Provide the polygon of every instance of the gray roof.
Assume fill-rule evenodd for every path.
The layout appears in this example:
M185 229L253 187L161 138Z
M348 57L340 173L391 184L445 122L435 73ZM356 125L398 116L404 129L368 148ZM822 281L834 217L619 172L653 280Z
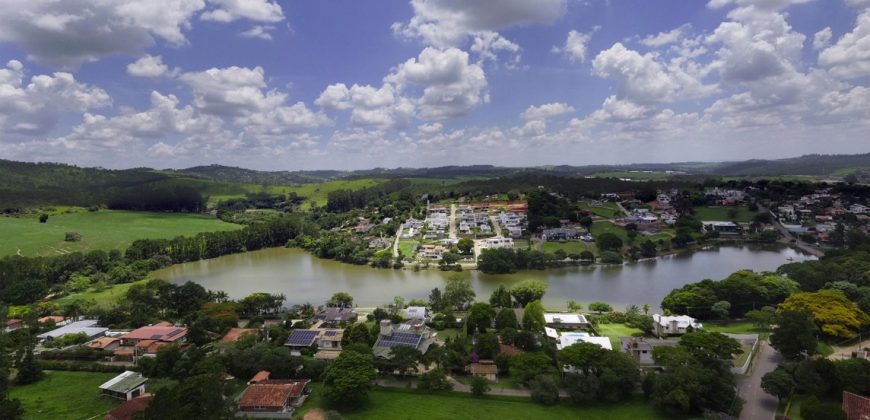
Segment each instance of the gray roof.
M126 371L103 384L98 388L105 390L121 393L126 393L137 388L146 382L148 379L141 375L140 373L131 371Z
M97 321L95 320L81 320L66 325L48 332L36 336L40 339L54 339L69 334L85 333L90 337L94 337L102 334L109 329L108 328L96 327Z

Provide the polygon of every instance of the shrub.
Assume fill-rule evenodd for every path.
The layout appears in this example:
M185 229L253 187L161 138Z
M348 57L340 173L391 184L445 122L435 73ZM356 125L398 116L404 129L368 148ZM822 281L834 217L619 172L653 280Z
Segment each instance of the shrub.
M477 376L473 376L470 381L471 390L473 395L477 396L481 396L490 390L490 385L488 381L483 377Z
M553 405L557 403L559 399L559 391L558 386L552 376L546 375L540 375L530 382L531 394L531 399L538 403L546 405Z

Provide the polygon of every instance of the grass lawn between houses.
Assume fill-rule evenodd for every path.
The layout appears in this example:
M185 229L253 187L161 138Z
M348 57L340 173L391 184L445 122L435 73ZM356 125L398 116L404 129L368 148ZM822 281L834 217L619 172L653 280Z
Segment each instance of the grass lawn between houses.
M210 215L199 214L101 210L96 212L82 211L50 215L46 223L40 223L36 215L21 218L7 217L0 217L0 257L19 253L24 256L52 256L98 249L108 251L114 249L125 250L135 239L173 238L177 236L190 236L203 232L241 229L243 226L224 222ZM65 232L77 232L82 236L79 242L64 242Z
M47 371L41 381L32 384L21 386L10 387L10 397L20 400L25 411L23 419L53 419L51 420L101 418L104 414L118 405L120 401L99 396L99 386L117 375L117 373L88 372Z
M609 324L600 323L595 327L599 335L608 337L610 339L613 350L619 351L620 347L619 337L630 337L643 332L640 329L634 328L624 324L609 323Z
M560 249L564 251L569 255L574 254L579 254L584 251L588 249L586 244L581 241L562 241L560 242L544 242L542 245L542 251L548 253L552 254Z
M578 208L589 212L595 215L605 218L610 219L618 217L623 213L618 209L618 207L616 204L611 202L604 202L602 207L595 207L591 206L589 202L578 202Z
M529 398L493 396L475 397L470 394L454 392L422 392L414 390L382 388L376 388L369 393L369 402L359 409L342 411L342 415L351 420L384 419L425 419L429 420L480 419L512 419L519 418L527 420L542 419L582 419L586 420L603 419L611 420L658 419L675 418L657 413L651 404L639 399L610 404L576 406L564 402L554 406L545 406L534 403ZM318 408L326 409L320 384L314 384L313 393L295 415L293 419L301 419L307 411Z

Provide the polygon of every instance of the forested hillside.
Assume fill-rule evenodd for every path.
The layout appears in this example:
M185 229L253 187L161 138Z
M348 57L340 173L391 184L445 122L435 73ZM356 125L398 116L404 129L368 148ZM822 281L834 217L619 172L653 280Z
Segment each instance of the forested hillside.
M815 175L828 176L840 173L844 174L856 170L870 170L870 154L858 154L856 155L809 155L793 158L774 160L754 160L722 163L711 171L712 173L725 176L746 175Z
M350 172L333 170L309 171L262 171L219 165L209 165L193 167L185 169L168 171L166 172L194 176L213 180L262 185L275 185L302 184L323 182L337 179L347 176Z

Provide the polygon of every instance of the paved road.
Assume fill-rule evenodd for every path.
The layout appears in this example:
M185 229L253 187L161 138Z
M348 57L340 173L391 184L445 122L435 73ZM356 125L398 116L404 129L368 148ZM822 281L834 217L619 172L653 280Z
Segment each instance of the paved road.
M457 239L456 226L456 204L451 204L450 210L449 221L449 239Z
M494 215L490 215L489 218L490 222L493 226L494 231L497 237L501 237L502 235L502 231L500 226L498 217Z
M777 219L775 214L770 210L762 206L759 206L759 212L763 212L767 211L771 216L773 220L773 226L779 231L782 236L782 242L792 245L797 247L806 253L818 257L822 257L825 253L818 248L802 241L796 237L783 226L781 222Z
M403 229L403 225L400 225L395 237L393 245L393 258L397 258L398 256L398 247L400 239ZM407 258L412 257L410 256L403 256Z
M768 420L774 418L778 402L776 398L765 393L761 388L761 378L767 373L775 369L782 359L780 353L771 347L766 340L759 343L759 350L753 361L750 374L746 376L738 377L737 383L739 395L746 401L739 419L744 420Z

